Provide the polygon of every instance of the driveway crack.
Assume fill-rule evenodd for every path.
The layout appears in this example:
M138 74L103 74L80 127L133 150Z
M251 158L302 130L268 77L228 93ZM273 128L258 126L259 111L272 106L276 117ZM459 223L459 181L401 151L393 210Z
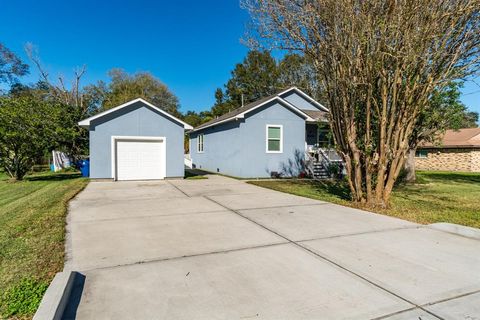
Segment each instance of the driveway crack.
M186 193L177 186L169 181L167 180L165 180L168 184L172 186L186 196L190 198L191 196Z

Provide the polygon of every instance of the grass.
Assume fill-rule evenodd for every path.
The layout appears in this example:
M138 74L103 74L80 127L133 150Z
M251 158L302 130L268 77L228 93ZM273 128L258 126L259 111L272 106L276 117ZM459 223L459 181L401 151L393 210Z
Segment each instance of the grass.
M417 172L417 183L413 184L400 185L394 190L389 208L385 209L366 209L379 213L423 224L445 222L480 228L480 173L432 172ZM350 201L348 187L344 182L328 181L294 180L271 180L269 181L252 181L248 183L284 192L352 207L360 207Z
M9 180L7 176L0 171L0 318L27 319L32 317L48 285L55 274L63 269L64 257L65 221L68 201L72 198L87 185L88 179L83 178L77 173L63 173L59 174L43 173L27 177L24 181L14 182Z
M188 180L197 180L208 179L207 175L206 177L207 172L201 170L195 169L189 169L185 170L185 176L184 178Z
M185 179L190 180L199 180L208 179L208 177L199 175L197 176L191 176L185 177Z

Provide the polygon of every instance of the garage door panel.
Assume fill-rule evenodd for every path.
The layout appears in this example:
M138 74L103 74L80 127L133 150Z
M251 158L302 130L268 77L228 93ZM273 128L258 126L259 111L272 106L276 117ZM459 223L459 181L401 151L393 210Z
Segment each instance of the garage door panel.
M163 179L165 175L164 171L165 165L165 154L164 141L120 141L122 140L116 142L116 158L117 180L140 180Z

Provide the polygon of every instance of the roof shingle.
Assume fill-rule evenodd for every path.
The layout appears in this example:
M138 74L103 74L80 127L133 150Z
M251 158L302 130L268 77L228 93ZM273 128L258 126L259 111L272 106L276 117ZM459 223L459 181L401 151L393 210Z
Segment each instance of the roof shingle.
M254 108L255 107L277 96L277 94L274 94L248 104L242 107L240 107L220 116L196 127L195 130L201 129L205 127L207 127L213 124L233 117Z
M297 90L301 94L305 96L306 94L302 92L302 91L295 87L291 87L291 88L255 101L244 106L240 107L218 117L200 125L195 128L194 131L200 130L209 127L218 123L227 121L232 120L236 118L236 116L240 115L263 104L268 101L275 98L279 99L279 102L282 102L304 116L312 122L312 119L317 120L326 120L327 118L328 111L316 110L305 110L298 108L282 98L282 95L292 90ZM310 97L309 98L313 101L310 101L318 105L320 104L314 100ZM323 109L325 107L320 105Z
M440 143L425 143L420 146L422 148L426 148L430 147L437 148L445 148L476 147L480 147L480 128L463 128L465 129L453 130L446 130L446 131Z

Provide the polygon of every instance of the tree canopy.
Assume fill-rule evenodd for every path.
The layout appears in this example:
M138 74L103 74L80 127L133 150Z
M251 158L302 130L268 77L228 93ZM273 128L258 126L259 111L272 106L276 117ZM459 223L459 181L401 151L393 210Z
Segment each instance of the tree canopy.
M244 103L246 104L272 94L279 90L279 69L275 60L268 51L261 52L259 51L249 51L242 63L237 64L231 73L232 77L226 84L226 95L231 102L235 105L241 105L243 94Z
M311 60L327 96L326 103L331 113L330 122L337 148L345 162L352 199L358 202L366 202L372 206L387 206L395 182L404 165L414 131L420 117L428 108L432 95L453 81L477 73L480 63L480 0L441 0L433 2L429 0L366 1L334 0L299 1L279 0L244 0L243 5L251 14L254 28L251 33L252 41L264 46L303 52Z
M179 115L179 103L178 99L168 88L165 84L147 72L141 72L131 75L120 69L113 69L108 72L111 81L107 85L102 82L96 84L89 89L97 92L101 104L100 109L105 110L122 104L130 100L137 98L143 98L160 108L174 115Z
M17 78L25 75L28 74L29 69L28 65L22 62L20 58L1 43L0 44L0 83L5 82L14 83L19 80Z
M0 97L0 166L12 177L21 180L25 174L29 171L37 158L43 155L45 151L48 147L56 127L50 116L52 113L52 105L48 103L42 102L32 96L23 95L15 97Z
M445 86L433 91L428 103L419 115L410 138L410 145L413 150L420 142L435 142L444 131L448 129L452 129L457 130L463 128L468 128L477 127L477 123L479 116L477 112L470 112L466 106L460 101L460 89L463 82L453 81Z
M265 51L251 50L241 63L236 64L234 68L231 72L231 77L224 86L224 90L217 88L215 92L215 103L210 111L211 117L217 117L239 107L243 104L247 104L278 92L289 87L294 86L298 87L315 98L320 99L323 97L323 92L317 79L311 62L302 55L292 53L286 55L278 61L273 57L269 51Z

